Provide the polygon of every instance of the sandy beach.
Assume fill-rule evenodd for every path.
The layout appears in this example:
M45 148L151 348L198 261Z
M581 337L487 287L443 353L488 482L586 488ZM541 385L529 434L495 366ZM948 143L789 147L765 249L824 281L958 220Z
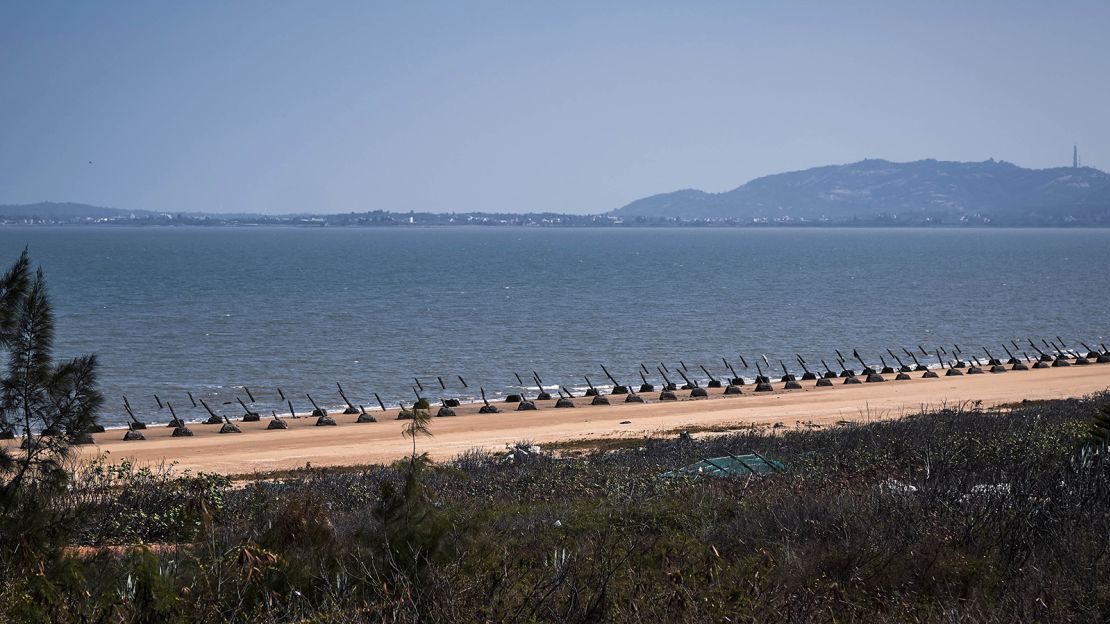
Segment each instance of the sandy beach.
M722 396L722 389L709 389L710 398L688 399L689 391L678 391L679 401L659 402L657 392L641 394L647 403L624 403L624 396L612 396L610 406L590 406L590 397L575 398L576 408L553 408L554 401L538 401L536 411L515 411L516 404L498 403L500 414L478 414L478 404L456 407L457 416L432 419L432 437L419 439L419 449L436 459L448 459L471 448L499 449L523 439L540 445L563 441L674 435L677 430L755 426L832 425L840 421L862 421L891 418L928 406L977 400L988 406L1022 401L1083 396L1110 388L1110 365L1094 364L1026 371L921 379L922 373L912 373L911 380L874 383L847 385L837 378L833 387L817 388L812 381L803 381L803 390L786 390L776 381L774 393L756 393L753 386L744 386L741 396ZM355 424L356 416L332 413L339 426L315 427L315 417L285 418L290 429L267 431L268 417L253 423L235 422L243 429L241 434L218 434L220 425L189 424L195 437L173 438L165 423L150 424L143 441L122 441L123 430L111 430L95 436L96 444L81 448L85 458L101 453L111 462L131 460L140 464L174 463L177 469L240 475L311 466L339 466L389 462L407 454L410 442L401 435L405 421L395 420L397 410L373 412L379 423Z

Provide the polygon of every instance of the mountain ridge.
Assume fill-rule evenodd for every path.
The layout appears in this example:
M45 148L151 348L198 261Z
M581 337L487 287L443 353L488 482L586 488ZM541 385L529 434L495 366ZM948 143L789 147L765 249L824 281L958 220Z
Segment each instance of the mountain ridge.
M844 225L908 226L923 225L1054 226L1110 226L1110 174L1090 167L1027 169L1005 161L959 162L930 159L901 163L876 158L847 164L829 165L759 177L728 191L712 193L690 188L648 196L606 213L591 215L463 212L440 213L373 211L342 213L300 213L282 216L248 213L163 212L109 208L73 202L43 202L19 205L0 205L0 223L119 223L179 225L250 225L283 224L323 226L368 225L539 225L564 226L645 225Z
M1089 167L1073 168L1026 169L1005 161L960 162L930 159L901 163L878 159L869 159L848 164L823 166L760 177L723 193L709 193L695 189L684 189L638 199L608 213L618 217L728 220L743 221L840 221L856 219L913 220L939 222L978 219L990 222L1066 222L1070 219L1110 223L1110 174Z
M136 211L105 207L76 202L55 202L45 201L28 204L6 204L0 205L0 216L14 218L87 218L91 219L121 217L133 214L147 214L149 211Z

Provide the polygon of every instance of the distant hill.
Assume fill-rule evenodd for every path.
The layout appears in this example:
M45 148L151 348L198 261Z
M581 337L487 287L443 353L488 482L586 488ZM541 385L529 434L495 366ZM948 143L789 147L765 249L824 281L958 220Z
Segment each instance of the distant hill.
M41 203L14 205L0 205L0 217L11 218L29 218L70 220L83 218L94 219L120 217L125 217L131 214L145 214L145 211L131 211L119 209L102 207L79 203L73 203L39 202Z
M796 221L839 222L855 220L886 223L949 223L970 222L1023 225L1110 224L1110 174L1089 167L1079 168L1027 169L1005 162L992 160L974 163L929 160L901 163L878 160L866 160L852 164L827 166L757 178L731 191L716 194L690 189L651 196L633 202L610 213L621 218L667 218L783 222Z
M171 213L99 207L85 204L47 202L19 205L0 205L0 224L84 224L241 226L246 225L334 226L467 225L519 225L557 227L755 225L867 225L1110 226L1110 174L1089 167L1077 168L1024 169L1008 162L992 160L974 163L928 160L905 163L866 159L857 163L826 166L758 178L730 191L715 194L689 189L645 197L603 215L454 213L393 212L378 210L357 213L276 215L189 212Z

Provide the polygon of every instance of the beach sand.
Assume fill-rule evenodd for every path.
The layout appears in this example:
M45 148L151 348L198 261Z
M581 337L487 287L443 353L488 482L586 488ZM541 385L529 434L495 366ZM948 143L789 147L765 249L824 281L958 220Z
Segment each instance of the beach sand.
M515 404L497 403L502 413L478 415L479 404L456 407L457 416L431 419L432 437L418 439L418 449L436 459L448 459L472 448L498 450L523 439L541 445L564 441L673 435L686 428L697 430L753 426L831 425L841 421L865 421L898 417L924 407L979 400L986 406L1032 400L1078 397L1110 389L1110 365L1094 364L1004 373L921 379L922 372L911 373L913 380L880 382L846 386L837 378L832 388L816 388L813 381L802 381L803 389L787 391L776 381L774 393L755 393L753 385L743 386L743 395L723 397L720 389L711 389L709 399L688 400L689 391L678 391L678 402L658 402L658 392L642 394L647 404L624 403L624 396L611 396L611 406L591 406L589 397L575 398L576 409L553 409L554 400L537 402L538 410L517 412ZM81 447L83 458L103 454L109 462L133 461L144 465L175 464L176 469L245 475L303 467L343 466L390 462L408 454L411 442L401 435L406 421L395 420L396 409L384 413L374 410L378 423L355 424L356 416L330 413L339 426L315 427L315 417L287 418L289 430L265 431L270 417L256 423L235 422L243 429L241 434L219 434L219 425L190 424L194 438L172 438L165 424L150 424L144 441L123 442L124 430L111 430L95 436L96 444Z

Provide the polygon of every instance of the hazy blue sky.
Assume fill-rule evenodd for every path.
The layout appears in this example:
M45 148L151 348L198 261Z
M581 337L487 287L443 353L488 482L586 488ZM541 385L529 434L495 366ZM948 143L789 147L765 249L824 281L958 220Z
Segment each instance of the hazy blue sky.
M77 201L117 207L177 211L328 212L373 210L601 212L648 194L689 187L722 192L760 175L864 158L982 160L992 157L1031 167L1069 165L1074 142L1086 163L1110 170L1110 2L814 2L810 3L422 2L17 2L0 2L0 202Z

